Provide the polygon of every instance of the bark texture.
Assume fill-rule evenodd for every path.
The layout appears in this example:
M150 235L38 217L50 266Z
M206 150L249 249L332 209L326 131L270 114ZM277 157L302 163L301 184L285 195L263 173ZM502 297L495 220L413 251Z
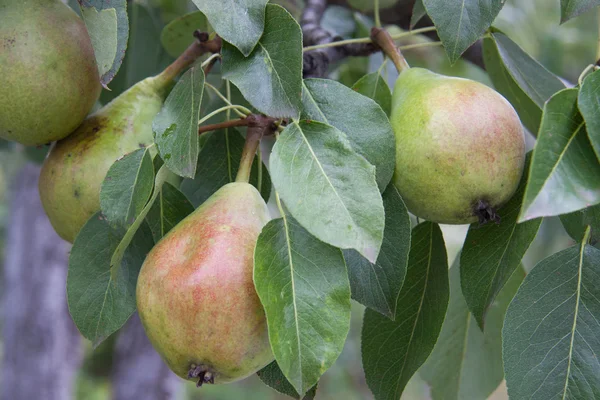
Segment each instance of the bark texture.
M2 333L3 357L0 369L0 400L38 399L51 400L64 400L72 398L75 377L82 360L81 338L68 313L65 288L70 245L55 233L40 203L37 185L40 168L33 164L27 164L17 175L11 190L10 214L7 225L3 274L3 310Z
M113 386L113 400L122 400L141 399L148 400L169 400L176 399L179 391L183 389L183 381L169 369L149 342L137 313L136 312L121 330L116 343L112 380Z

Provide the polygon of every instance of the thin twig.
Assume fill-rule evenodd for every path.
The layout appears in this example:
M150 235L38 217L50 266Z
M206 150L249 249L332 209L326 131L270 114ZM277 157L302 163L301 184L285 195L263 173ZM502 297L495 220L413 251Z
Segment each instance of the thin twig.
M207 132L223 129L234 127L244 126L248 126L249 122L248 118L243 118L235 120L230 120L219 123L205 125L198 127L198 133L201 134Z

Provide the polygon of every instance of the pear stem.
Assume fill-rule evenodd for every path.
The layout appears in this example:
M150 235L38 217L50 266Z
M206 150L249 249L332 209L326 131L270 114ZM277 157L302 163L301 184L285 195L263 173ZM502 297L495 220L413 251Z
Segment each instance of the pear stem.
M260 141L265 134L276 129L273 119L265 116L253 114L247 117L248 125L245 144L243 150L238 171L236 178L236 182L244 182L248 184L253 163Z
M172 82L177 76L196 61L200 57L206 53L219 53L221 49L221 40L218 36L211 40L208 40L208 34L195 32L196 40L171 64L158 76L160 82L166 84Z
M399 49L398 49L390 35L386 30L380 28L374 27L371 31L371 38L374 43L381 48L385 55L391 59L399 73L410 68L410 67L406 60Z

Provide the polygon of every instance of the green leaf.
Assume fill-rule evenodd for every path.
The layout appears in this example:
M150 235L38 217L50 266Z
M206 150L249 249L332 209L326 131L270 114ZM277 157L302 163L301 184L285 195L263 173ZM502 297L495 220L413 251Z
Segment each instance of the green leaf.
M503 362L510 399L600 399L600 334L600 250L583 243L555 254L542 261L528 274L508 309L503 330Z
M600 0L561 0L561 24L590 10L593 8L600 6Z
M521 120L527 129L535 136L538 132L542 116L542 112L545 102L555 93L565 88L564 84L554 75L520 48L516 43L500 32L496 32L486 36L483 42L483 52L486 69L496 89L509 100L518 113Z
M410 29L413 29L421 19L427 15L425 8L423 4L423 0L416 0L414 4L411 18L410 23Z
M345 263L341 251L316 239L288 215L268 223L263 229L258 239L255 250L254 282L259 297L265 309L270 341L274 356L283 373L299 394L303 395L318 382L319 378L337 359L343 348L350 324L350 287Z
M268 23L268 9L265 23L265 6L268 0L192 0L199 10L204 13L215 30L224 40L233 45L246 57L250 54L257 44L257 43Z
M346 7L334 5L328 5L320 22L321 27L326 30L334 36L338 36L344 38L352 38L356 31L356 22L354 18L354 11Z
M194 179L185 179L181 185L182 192L186 194L194 206L198 207L220 188L226 184L235 181L245 141L239 132L235 129L225 129L213 132L204 145L199 155L196 175ZM271 181L266 167L262 165L262 174L260 186L258 176L258 161L255 157L249 182L258 189L264 200L268 201L271 190Z
M115 270L113 267L121 264L127 250L135 236L136 233L145 221L145 219L150 209L161 191L162 186L172 173L163 165L157 172L155 176L154 191L149 201L126 231L123 237L114 251L110 260L111 272L112 274Z
M388 117L391 111L392 95L389 86L379 72L374 72L364 76L357 81L352 87L353 90L375 101L382 109Z
M102 0L78 0L81 10L83 19L90 36L99 68L101 82L105 87L111 81L118 71L122 63L126 52L129 33L129 22L127 12L127 0L114 0L109 2Z
M600 205L589 207L572 213L566 214L560 216L561 221L568 234L577 242L582 242L586 228L590 225L591 231L590 244L598 247L600 244Z
M287 379L279 367L276 361L273 362L257 372L257 374L263 383L283 394L296 399L300 399L301 397ZM312 400L316 397L317 384L310 389L302 399L305 400Z
M593 147L598 158L600 159L600 75L600 70L598 70L586 77L581 86L578 98L578 107L585 121L589 139Z
M527 158L526 165L519 187L508 203L501 207L498 212L501 218L500 224L487 224L483 226L472 224L469 228L461 254L460 266L461 274L462 293L479 326L483 331L485 316L494 304L499 293L521 263L522 258L534 239L542 222L541 218L518 224L517 220L527 181L527 175L531 159L530 153Z
M177 57L181 54L196 40L193 34L195 30L199 30L203 32L211 32L212 29L209 25L206 17L201 11L196 11L182 16L172 21L162 29L160 40L165 50L173 57Z
M97 345L122 326L136 309L135 293L138 274L146 255L154 245L151 233L147 225L143 225L137 232L124 254L121 263L111 268L111 258L122 238L122 231L113 229L99 211L88 220L77 236L71 250L67 280L67 300L72 318L82 335Z
M302 85L302 33L299 25L285 9L277 5L269 4L266 9L266 19L264 32L255 49L247 57L227 42L223 42L222 55L222 76L236 85L247 100L259 111L273 117L298 117L301 105ZM237 31L245 35L246 33L236 27Z
M151 230L155 242L157 242L163 237L176 225L188 215L194 211L194 208L185 195L174 186L167 182L164 182L157 197L153 203L146 217L146 220Z
M199 147L198 123L200 116L200 109L204 88L204 72L200 66L196 65L188 70L177 83L167 98L163 107L153 121L153 129L157 146L161 157L170 170L183 177L194 178L196 171L196 166L198 161Z
M577 108L578 89L564 89L553 96L546 104L536 146L535 146L522 208L519 218L520 222L543 216L553 216L567 213L600 203L600 164L593 151L587 135L584 122Z
M310 232L322 241L343 249L355 249L370 261L375 262L382 243L384 226L384 213L382 201L375 179L375 168L362 157L353 151L349 142L344 134L335 128L319 122L303 122L298 123L294 122L286 127L275 144L270 159L271 180L292 215Z
M395 139L392 127L386 115L376 102L335 81L326 79L304 79L302 118L323 122L329 124L345 133L355 151L367 159L370 163L376 167L376 178L380 191L384 191L390 181L394 171L395 163Z
M154 181L154 169L152 159L147 148L143 148L128 154L114 162L107 173L102 184L100 194L100 209L110 225L126 228L136 219L150 197L152 192Z
M394 319L396 312L396 302L406 274L411 237L411 224L409 214L399 193L393 184L390 184L382 196L385 213L385 224L384 237L380 253L375 264L371 263L354 250L344 250L344 257L347 263L353 299L366 306L388 317Z
M450 297L448 311L440 335L432 353L418 373L430 388L430 400L487 399L503 380L502 347L501 331L506 311L525 275L522 269L517 270L511 277L490 308L485 318L486 331L482 332L478 327L475 318L471 315L461 292L459 265L457 261L450 271Z
M368 385L377 400L398 400L408 381L429 356L434 347L441 329L448 304L449 295L448 272L448 262L443 237L438 225L430 222L424 222L413 229L411 247L406 278L398 299L395 320L393 321L370 309L366 309L362 332L362 360Z
M504 2L496 0L466 0L458 1L436 0L423 0L423 4L428 14L437 28L437 32L443 44L451 63L456 62L464 52L476 41L481 37L490 26L502 8Z
M160 43L160 33L163 27L163 23L158 14L158 10L140 2L130 2L128 8L130 30L127 51L118 73L111 82L110 89L102 91L100 99L101 104L106 104L136 83L147 77L156 75L174 60L165 52Z

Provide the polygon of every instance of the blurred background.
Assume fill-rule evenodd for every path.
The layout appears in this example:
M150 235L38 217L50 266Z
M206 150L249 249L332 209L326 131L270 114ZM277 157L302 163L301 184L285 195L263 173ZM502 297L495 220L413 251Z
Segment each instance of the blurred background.
M65 284L69 246L54 234L41 208L37 192L37 173L48 147L26 148L0 141L0 396L0 400L18 400L13 393L30 391L29 399L129 399L133 398L226 400L233 399L285 399L254 376L242 382L225 386L206 386L199 389L174 377L160 361L147 342L136 318L129 322L124 329L93 350L90 343L81 339L69 318L65 298ZM505 32L526 51L553 72L568 82L575 82L583 69L595 60L598 26L595 13L585 15L559 26L559 0L506 0L506 4L494 25ZM171 59L160 47L160 32L165 23L196 8L185 0L130 1L131 36L127 57L116 78L110 85L112 91L103 93L99 103L104 104L134 83L161 70ZM338 361L321 379L317 399L372 399L362 372L360 353L360 335L363 307L354 302L351 331L345 349ZM410 65L423 66L444 74L468 77L490 84L484 71L464 60L450 67L441 47L426 47L405 52ZM548 255L573 244L557 218L547 218L524 260L526 271ZM334 5L327 12L322 25L344 37L363 36L372 22L370 18ZM331 77L350 86L363 75L378 69L383 61L380 54L366 58L351 58L331 71ZM468 227L463 226L443 227L451 264L462 244ZM427 388L416 376L402 399L427 399ZM276 0L296 16L300 14L304 3L299 0ZM396 78L390 64L384 71L391 86ZM492 398L507 399L505 388L501 385ZM370 1L352 0L351 5L368 9ZM422 37L412 37L401 44L430 40ZM393 0L382 0L385 7L395 6Z

